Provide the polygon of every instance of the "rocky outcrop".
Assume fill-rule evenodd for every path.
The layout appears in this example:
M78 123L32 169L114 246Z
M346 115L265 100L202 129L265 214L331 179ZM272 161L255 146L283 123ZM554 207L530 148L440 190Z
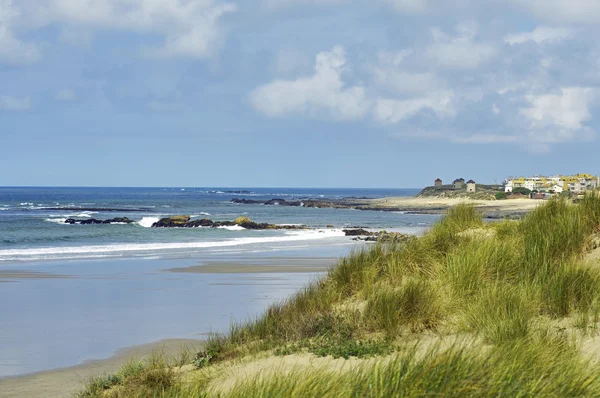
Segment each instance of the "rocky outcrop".
M373 236L377 234L375 232L371 232L361 228L357 228L359 229L344 229L343 231L345 234L345 236Z
M156 222L151 226L154 228L188 228L207 227L212 228L238 226L247 229L252 230L285 229L289 230L296 229L305 229L307 226L287 225L280 225L264 223L257 223L251 220L247 217L239 217L234 221L213 221L209 219L191 220L189 216L185 215L183 216L176 216L163 218Z
M397 232L388 232L384 230L379 232L371 232L361 228L355 229L349 229L343 230L346 236L355 236L354 240L360 240L368 242L388 243L395 244L408 241L410 239L416 238L412 235L399 233Z
M126 217L117 217L115 218L105 220L101 220L93 218L80 220L78 219L70 218L66 219L64 223L69 224L91 225L94 224L130 224L136 222Z
M349 198L338 200L322 200L310 199L290 201L283 199L276 198L268 200L257 200L234 198L230 202L240 204L252 204L273 205L297 207L318 208L338 208L349 209L359 208L365 203L359 203L355 201L360 199L355 197L353 201Z

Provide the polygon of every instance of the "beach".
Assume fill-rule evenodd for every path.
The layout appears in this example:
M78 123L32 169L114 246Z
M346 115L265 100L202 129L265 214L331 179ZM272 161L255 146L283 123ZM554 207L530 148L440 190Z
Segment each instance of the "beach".
M540 202L525 200L499 201L477 201L391 196L377 200L378 190L368 199L356 199L366 211L350 208L310 208L231 203L232 194L150 189L109 191L102 202L95 199L99 192L82 190L76 194L54 191L32 190L33 199L6 201L0 216L4 228L0 230L0 329L0 393L25 396L35 388L47 388L34 395L52 396L49 388L67 386L64 391L75 391L91 375L115 370L128 355L140 356L166 342L173 348L180 342L195 342L214 332L227 332L232 324L254 319L272 304L280 302L321 276L343 257L366 245L345 235L342 229L361 227L373 232L385 230L420 235L432 225L448 207L459 203L470 202L485 213L498 212L505 214L528 211ZM193 219L208 217L217 220L231 220L241 214L261 223L307 225L307 230L282 230L252 231L241 228L150 228L162 215L191 214ZM128 217L136 221L129 225L65 225L66 216L82 220L115 217ZM258 192L260 198L269 198L280 192ZM346 191L332 194L332 200L341 201ZM65 195L70 199L64 206L60 201ZM284 193L293 197L306 193ZM312 198L322 196L311 191Z
M0 280L5 282L0 293L0 308L4 316L0 321L0 350L4 353L0 363L0 396L30 396L63 397L77 391L90 377L114 371L129 359L140 359L159 349L170 357L178 356L183 345L197 349L206 336L214 332L226 332L233 322L243 322L258 316L271 304L283 300L333 266L339 257L348 253L353 246L339 246L237 255L201 256L196 259L135 259L39 262L20 266L22 271L0 265Z
M546 201L521 198L517 199L499 200L480 200L465 198L447 198L425 197L389 197L379 199L365 200L366 204L373 209L384 208L397 208L402 210L431 212L433 211L442 212L448 208L461 203L466 203L473 204L479 210L485 213L514 213L527 212L534 209Z
M120 349L111 357L100 360L90 360L78 365L56 370L38 372L30 375L0 379L0 391L3 396L17 398L43 397L48 398L62 398L69 397L81 390L84 384L94 377L112 373L131 360L147 360L150 356L158 354L176 360L186 351L195 352L201 349L203 342L199 339L167 339L157 342Z

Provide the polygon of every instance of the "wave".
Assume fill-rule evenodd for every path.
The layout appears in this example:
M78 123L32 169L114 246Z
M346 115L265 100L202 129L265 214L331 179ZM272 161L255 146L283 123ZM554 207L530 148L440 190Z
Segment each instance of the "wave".
M280 243L304 241L319 240L330 238L341 237L345 235L342 230L320 229L318 230L292 231L287 232L282 236L234 238L222 241L157 243L137 243L64 247L48 247L24 249L10 249L0 250L0 261L25 261L55 259L66 259L137 255L149 253L153 254L158 251L204 249L234 247L272 243Z
M139 221L138 220L137 224L143 227L148 228L152 227L152 225L156 222L160 220L160 218L158 217L144 217Z
M220 229L224 229L232 231L239 231L246 230L246 229L238 225L235 225L231 226L220 226L216 228Z
M93 217L90 215L98 213L97 211L85 211L80 213L74 214L67 214L63 216L68 217L76 217L85 218L89 218Z
M45 220L46 222L50 222L63 225L69 225L64 223L68 219L66 218L46 218Z

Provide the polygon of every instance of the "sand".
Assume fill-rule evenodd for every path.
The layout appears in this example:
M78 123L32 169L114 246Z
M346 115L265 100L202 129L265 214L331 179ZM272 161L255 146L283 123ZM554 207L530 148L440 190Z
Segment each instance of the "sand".
M0 281L5 280L34 279L46 279L67 278L71 278L71 275L66 275L49 273L41 272L30 271L14 270L2 270L0 273Z
M111 358L100 360L87 361L82 364L72 367L44 372L13 378L0 379L0 396L5 397L19 398L42 397L48 398L69 397L81 390L85 383L90 379L97 376L114 372L121 366L131 359L142 359L155 352L160 352L168 357L177 358L185 348L195 352L201 348L202 340L182 339L169 339L153 343L127 348L120 350Z
M433 197L429 198L425 197L389 197L385 198L372 200L368 204L374 208L388 208L395 207L408 210L413 209L417 210L438 209L444 209L462 203L468 203L473 204L479 209L485 211L498 211L513 212L530 211L546 201L542 200L525 199L493 200L477 200L465 198L437 198Z

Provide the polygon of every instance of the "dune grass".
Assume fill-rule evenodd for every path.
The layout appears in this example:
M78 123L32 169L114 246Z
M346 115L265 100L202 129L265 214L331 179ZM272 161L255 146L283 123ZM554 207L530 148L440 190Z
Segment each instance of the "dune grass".
M600 227L600 196L591 193L579 205L563 200L553 200L533 211L520 221L506 221L486 224L471 205L456 205L425 235L397 245L378 245L356 252L344 259L323 278L314 282L292 297L271 307L257 320L233 327L228 335L212 337L194 363L205 369L238 358L269 352L273 355L288 355L301 352L345 358L379 356L380 360L367 362L350 372L336 373L300 368L290 373L277 373L240 383L224 395L216 395L203 384L186 383L169 378L165 366L150 365L143 371L126 376L121 371L113 381L99 380L89 385L87 396L97 396L108 384L124 386L133 385L156 396L217 396L240 397L309 396L363 396L367 397L444 395L455 396L517 395L600 396L600 367L581 358L576 342L577 328L586 333L598 323L600 310L600 270L582 261ZM438 346L410 346L425 336L458 336L469 336L475 343L444 348ZM122 391L134 391L123 386Z

